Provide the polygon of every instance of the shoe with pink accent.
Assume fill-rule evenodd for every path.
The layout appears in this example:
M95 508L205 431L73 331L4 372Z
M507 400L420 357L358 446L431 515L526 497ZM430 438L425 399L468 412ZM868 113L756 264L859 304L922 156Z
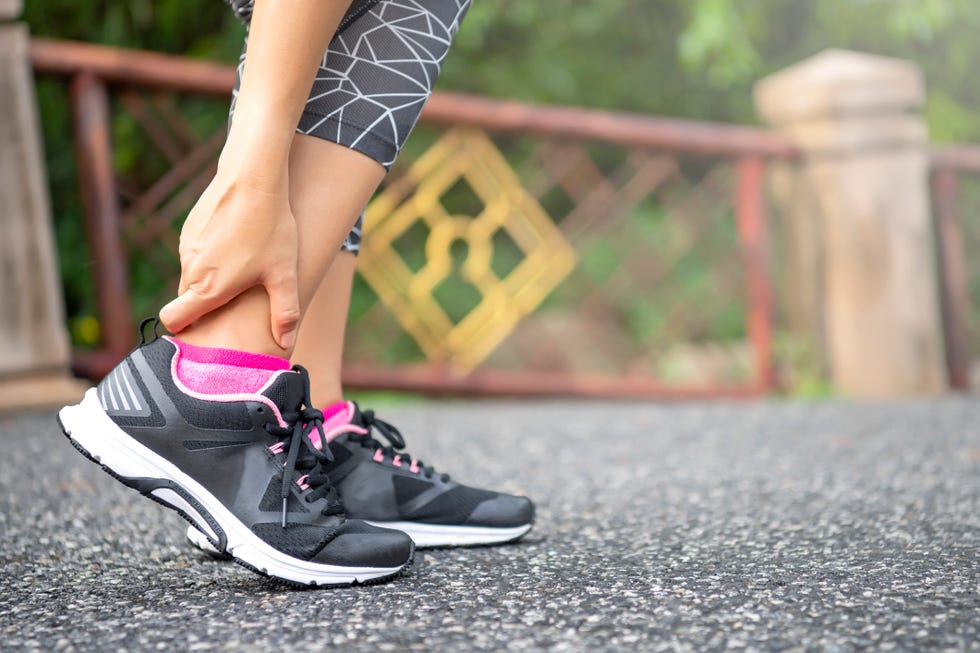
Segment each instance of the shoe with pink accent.
M361 411L354 402L340 402L324 409L324 432L333 460L322 468L338 489L347 514L377 526L400 530L410 535L418 547L439 547L502 544L520 539L533 528L535 512L533 503L528 498L468 487L453 481L448 474L439 473L404 452L405 442L399 431L392 425L376 417L371 410ZM187 538L201 549L210 550L206 541L190 528ZM373 437L375 431L389 443L384 445ZM314 434L314 444L319 445Z
M406 534L347 519L337 493L326 475L325 466L332 465L331 450L320 451L310 437L321 443L323 414L309 407L309 379L303 368L290 368L287 360L226 350L195 347L166 336L139 346L77 404L60 410L59 422L74 446L119 481L181 514L213 549L225 553L253 571L293 584L330 586L377 582L397 576L411 561L415 546Z

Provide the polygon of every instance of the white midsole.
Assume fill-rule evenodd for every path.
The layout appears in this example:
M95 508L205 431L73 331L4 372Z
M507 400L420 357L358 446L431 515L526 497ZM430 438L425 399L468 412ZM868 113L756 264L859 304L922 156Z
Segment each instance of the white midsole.
M498 528L422 524L409 522L391 522L369 521L365 523L385 528L400 530L411 536L417 548L459 546L502 543L517 539L531 530L533 523L516 527ZM193 526L188 526L186 537L194 546L213 555L221 555L202 532Z
M170 462L139 443L124 432L105 414L94 388L87 391L80 404L63 408L58 415L68 435L94 458L120 476L132 478L164 478L175 482L205 508L224 531L227 539L227 553L269 575L298 583L328 585L368 581L397 573L403 567L346 567L302 561L277 550L259 538L215 497L195 480L182 472ZM188 516L210 532L207 521L185 502L181 503Z
M418 548L431 547L460 546L509 542L522 536L532 529L533 524L529 523L515 527L485 527L430 524L407 521L372 521L364 520L368 523L380 527L403 531L412 538Z
M199 530L192 525L187 527L186 538L191 544L213 556L225 557L208 539L200 530Z

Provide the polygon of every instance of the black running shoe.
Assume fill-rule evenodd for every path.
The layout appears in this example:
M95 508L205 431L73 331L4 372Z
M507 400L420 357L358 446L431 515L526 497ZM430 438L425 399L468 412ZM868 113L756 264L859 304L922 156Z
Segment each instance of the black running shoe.
M367 410L362 412L353 401L327 408L324 429L334 461L323 466L340 493L347 514L375 525L400 530L410 535L418 547L438 547L497 544L516 541L532 529L535 513L533 504L528 498L468 487L453 481L448 474L440 473L404 452L405 442L399 431ZM188 529L188 538L193 544L213 554L214 550L195 530ZM375 431L388 442L386 446L371 435ZM314 444L320 444L314 435Z
M396 576L410 563L414 548L411 539L402 533L347 519L336 492L326 474L331 451L319 451L310 440L311 432L320 443L323 413L309 407L309 379L301 367L275 372L262 390L252 395L203 396L183 389L175 375L179 347L166 336L139 346L97 386L87 392L81 404L63 408L58 415L62 428L76 448L121 482L183 515L215 550L225 553L253 571L291 583L306 585L343 585L380 581Z

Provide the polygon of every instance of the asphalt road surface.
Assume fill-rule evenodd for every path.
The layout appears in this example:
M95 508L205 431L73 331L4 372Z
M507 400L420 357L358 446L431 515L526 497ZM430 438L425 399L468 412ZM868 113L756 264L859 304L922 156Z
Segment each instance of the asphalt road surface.
M523 543L506 547L424 551L408 574L390 584L335 590L292 590L237 566L211 560L184 544L184 521L114 481L70 447L49 411L0 419L0 650L29 650L480 651L864 651L980 651L980 402L966 397L898 404L800 403L705 404L429 402L378 410L407 436L410 453L463 481L527 494L538 502L539 523Z

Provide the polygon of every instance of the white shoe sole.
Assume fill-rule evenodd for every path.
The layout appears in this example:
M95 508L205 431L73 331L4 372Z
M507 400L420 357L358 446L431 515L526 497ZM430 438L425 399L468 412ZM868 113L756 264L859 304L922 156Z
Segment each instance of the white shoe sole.
M57 415L63 430L77 449L123 483L181 514L186 519L218 541L218 537L211 523L216 524L227 537L226 552L237 561L256 572L295 584L338 586L381 581L398 575L411 561L397 567L348 567L320 564L296 559L274 548L259 538L206 489L167 460L148 449L120 429L105 413L94 388L88 391L80 404L63 408ZM171 482L171 487L158 487L146 492L145 480L162 480Z
M410 522L389 522L371 521L366 523L381 527L403 531L412 538L417 548L427 548L489 545L506 543L519 539L532 529L533 523L511 528L497 528L453 526L422 524ZM201 531L193 526L189 526L185 535L190 544L216 558L227 558L228 556L220 552Z
M500 544L514 541L522 537L532 529L533 522L515 527L483 527L430 524L406 521L372 521L364 520L368 523L380 527L403 531L411 537L418 548L469 546Z

